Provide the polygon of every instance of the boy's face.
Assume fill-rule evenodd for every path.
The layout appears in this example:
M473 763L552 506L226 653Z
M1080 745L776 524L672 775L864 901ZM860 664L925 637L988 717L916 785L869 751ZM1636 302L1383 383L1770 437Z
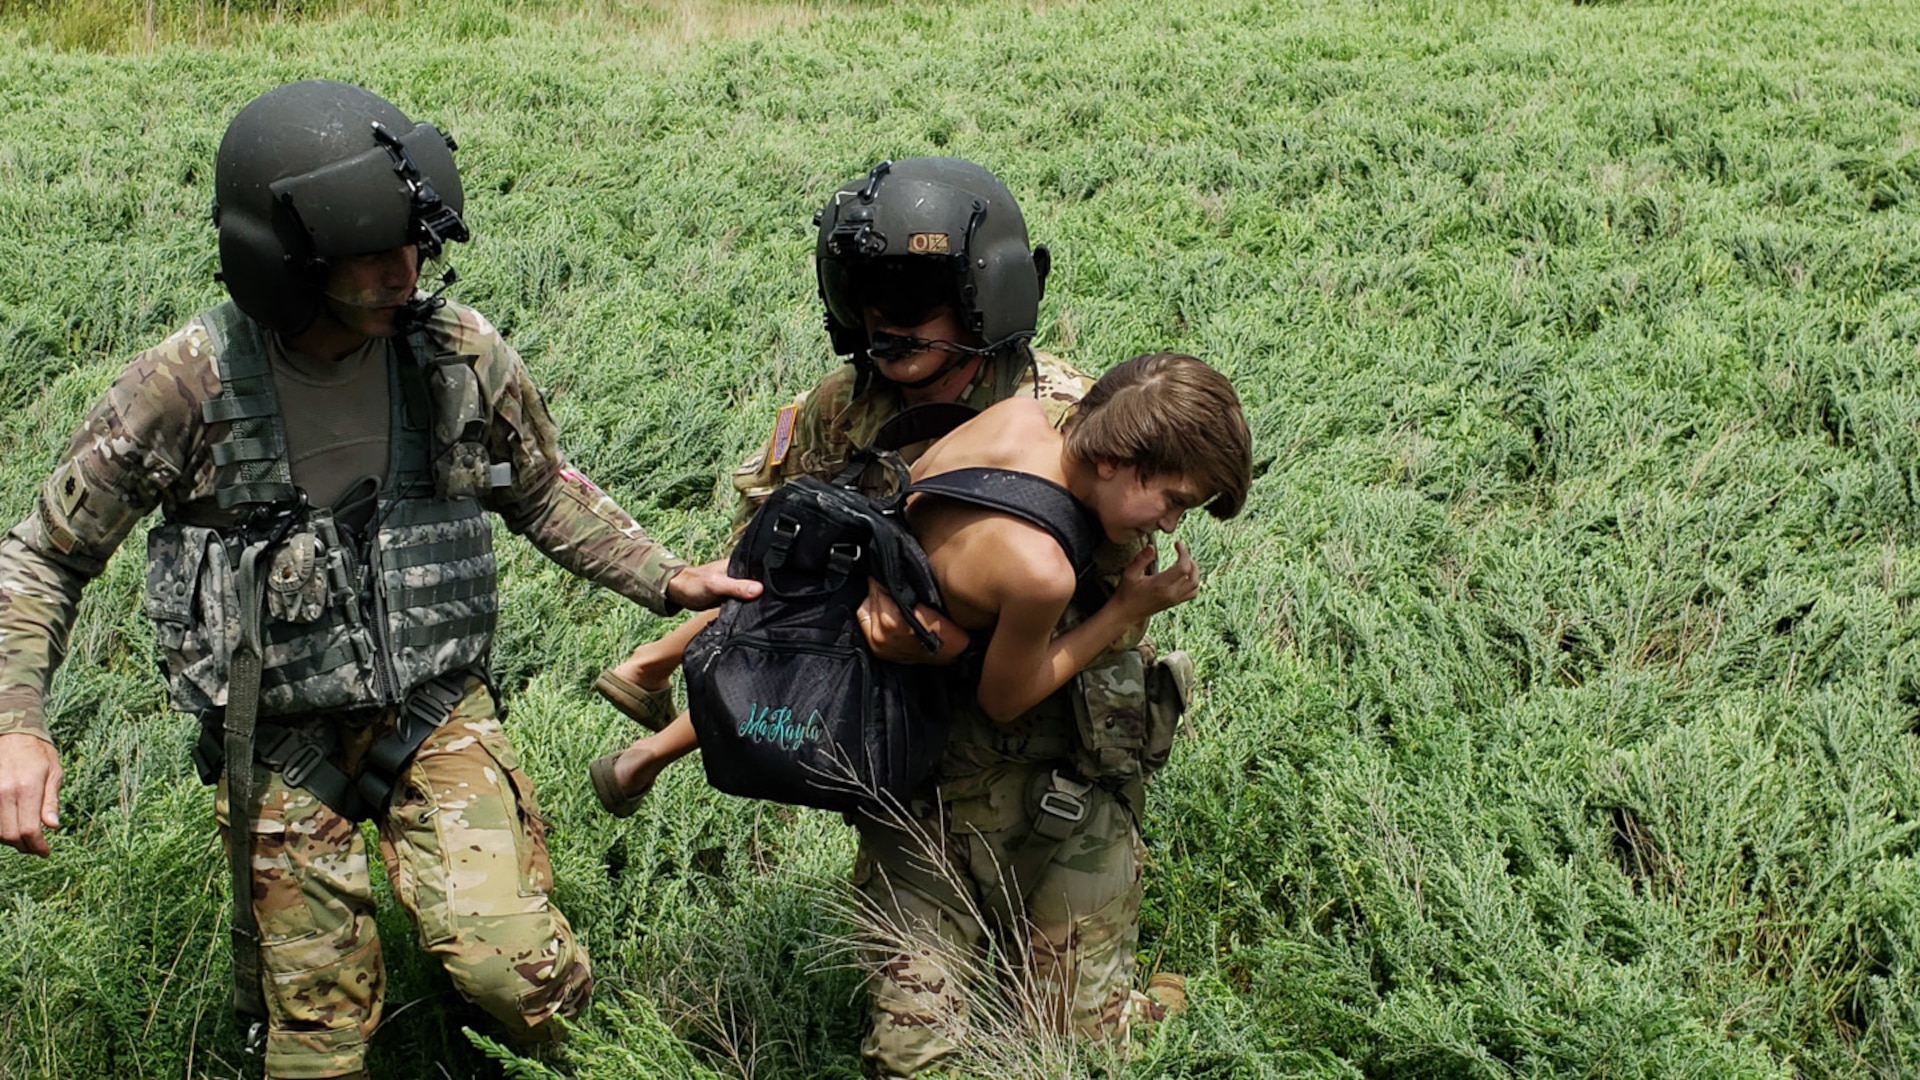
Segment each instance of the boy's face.
M1205 503L1209 496L1196 481L1178 473L1143 477L1136 466L1102 462L1096 468L1097 479L1092 508L1100 519L1109 540L1123 544L1150 536L1157 531L1171 534L1186 512Z

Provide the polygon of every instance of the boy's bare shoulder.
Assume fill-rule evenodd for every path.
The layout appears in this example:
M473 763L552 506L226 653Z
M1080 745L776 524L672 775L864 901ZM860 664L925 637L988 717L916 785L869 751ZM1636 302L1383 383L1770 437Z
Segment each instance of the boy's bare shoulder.
M1000 468L1033 473L1058 481L1060 435L1049 422L1043 405L1031 399L1016 399L995 404L938 441L912 465L912 476L916 480L964 468Z
M1038 399L1022 396L1016 396L997 403L982 411L977 420L990 422L999 427L1008 428L1023 428L1037 426L1052 429L1054 425L1045 404Z
M1005 602L1065 603L1073 594L1076 580L1073 564L1052 535L1042 528L999 511L963 504L949 504L951 513L966 524L974 542L967 544L950 570L980 582L991 582Z

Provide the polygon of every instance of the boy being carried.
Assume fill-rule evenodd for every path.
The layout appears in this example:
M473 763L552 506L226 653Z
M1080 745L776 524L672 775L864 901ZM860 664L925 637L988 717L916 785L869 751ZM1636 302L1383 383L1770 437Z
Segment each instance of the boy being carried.
M1025 397L994 404L932 445L910 470L914 482L964 469L1001 469L1033 475L1063 488L1096 519L1107 540L1124 545L1173 530L1186 511L1202 506L1223 521L1239 513L1250 481L1250 437L1234 388L1218 372L1192 356L1164 352L1139 355L1103 375L1058 430L1041 403ZM971 634L988 633L975 704L995 724L1007 725L1052 695L1131 626L1197 595L1198 569L1181 541L1174 564L1156 572L1157 549L1145 545L1125 569L1107 602L1062 634L1054 632L1076 591L1077 569L1052 533L1026 519L926 492L909 500L909 522L935 573L948 617ZM663 730L593 764L595 791L610 812L629 815L663 769L698 745L689 716L683 713ZM663 682L679 663L687 640L712 620L702 616L661 639L645 656L648 682Z

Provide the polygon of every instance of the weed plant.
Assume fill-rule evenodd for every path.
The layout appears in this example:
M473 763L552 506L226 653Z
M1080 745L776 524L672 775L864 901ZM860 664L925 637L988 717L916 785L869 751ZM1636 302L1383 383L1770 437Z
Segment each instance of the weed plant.
M1186 972L1194 1007L1121 1062L1077 1059L1073 1073L1152 1077L1900 1077L1920 1074L1920 507L1920 13L1910 1L1138 0L657 9L429 0L252 21L218 42L126 10L133 37L60 40L42 7L0 9L0 516L17 521L73 426L125 358L216 300L210 164L227 117L267 86L314 74L363 82L458 136L472 227L455 293L496 321L545 386L572 458L686 555L723 551L727 469L765 436L778 403L831 368L810 273L811 214L836 184L884 156L957 153L1000 171L1055 254L1040 344L1093 371L1149 348L1196 352L1237 379L1258 439L1258 481L1240 520L1182 526L1207 574L1203 596L1157 621L1157 638L1193 652L1204 687L1172 763L1150 791L1143 968ZM560 904L594 951L599 1005L559 1055L528 1062L462 1033L488 1030L382 910L392 973L376 1076L855 1076L864 1009L857 975L822 955L849 928L824 898L852 860L850 832L832 817L718 798L686 767L625 822L597 812L583 765L634 734L588 690L595 670L669 624L569 577L509 538L497 668L551 828ZM92 589L50 702L69 778L51 860L0 854L0 1078L237 1076L243 1065L226 1007L225 898L208 797L185 764L191 723L167 714L140 610L137 535Z

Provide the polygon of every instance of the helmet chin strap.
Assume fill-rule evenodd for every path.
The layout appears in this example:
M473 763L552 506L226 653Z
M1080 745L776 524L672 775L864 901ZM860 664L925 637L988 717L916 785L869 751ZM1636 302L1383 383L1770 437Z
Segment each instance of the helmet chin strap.
M870 359L882 362L901 359L921 351L941 351L949 354L949 358L933 373L919 380L909 381L888 380L905 389L920 389L939 381L970 359L990 355L991 349L965 346L955 342L893 334L886 331L874 331L870 336L870 343L867 354Z

